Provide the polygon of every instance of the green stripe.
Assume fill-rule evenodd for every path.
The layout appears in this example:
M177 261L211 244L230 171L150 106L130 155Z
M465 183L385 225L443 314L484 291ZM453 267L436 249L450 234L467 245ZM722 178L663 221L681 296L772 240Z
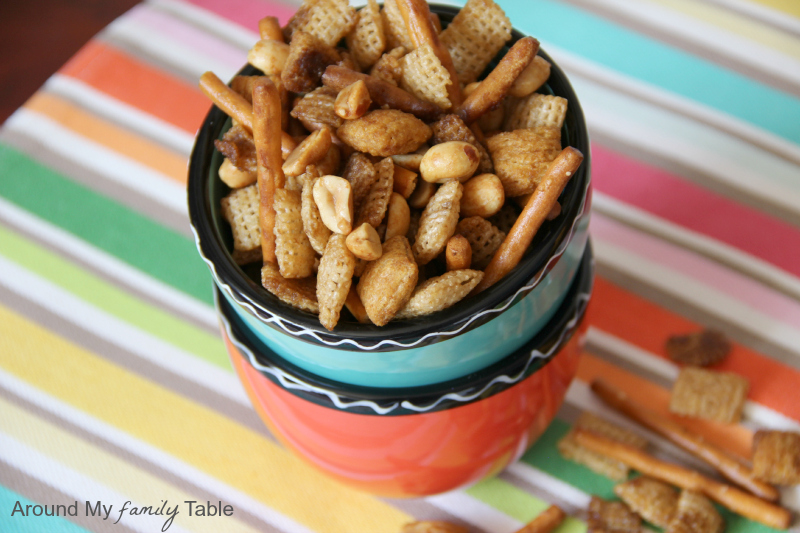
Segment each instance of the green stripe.
M490 478L466 490L467 494L491 506L509 516L523 523L528 523L550 506L550 504L539 499L516 487L497 478ZM584 533L586 529L586 524L579 520L568 516L559 527L555 529L555 533Z
M46 279L94 306L136 327L183 350L227 370L231 370L224 345L219 338L185 322L164 311L143 302L75 265L0 226L0 253L30 271Z
M544 434L524 456L521 460L589 494L596 495L605 499L617 499L613 492L614 482L603 476L596 474L584 466L564 459L557 450L557 442L570 430L570 425L560 420L556 419ZM750 520L717 506L727 525L725 533L768 533L776 530Z
M545 51L550 43L585 59L626 75L656 86L744 120L800 145L800 100L788 94L767 86L757 81L672 47L568 4L550 0L501 0L500 4L518 29L542 41Z
M51 505L75 505L76 500L66 500L55 502L34 502L0 485L0 531L12 533L39 533L43 532L54 533L89 533L87 530L68 521L68 518L59 517L33 516L34 507L30 507L31 516L24 516L17 512L12 516L17 502L24 510L26 506L47 505L49 510ZM78 502L78 513L80 517L85 509L80 506L82 502Z
M70 180L6 145L0 144L0 167L4 170L0 181L0 195L24 209L82 239L111 255L161 281L209 305L214 302L210 273L200 258L192 240L158 224L133 210Z

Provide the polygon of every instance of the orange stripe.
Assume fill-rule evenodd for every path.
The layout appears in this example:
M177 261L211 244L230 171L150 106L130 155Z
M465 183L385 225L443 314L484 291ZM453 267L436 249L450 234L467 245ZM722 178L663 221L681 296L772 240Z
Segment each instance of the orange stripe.
M108 95L176 126L190 133L195 133L210 107L210 102L199 90L196 85L189 84L161 70L139 61L107 44L92 40L87 44L60 69L58 73L75 78Z
M45 115L77 134L93 141L111 150L135 160L165 175L182 184L186 184L186 157L175 153L157 144L116 126L56 96L39 91L25 103L25 108Z
M727 451L745 458L750 458L751 451L752 432L739 425L718 423L711 421L676 416L669 413L668 409L670 392L641 377L635 375L589 354L584 353L581 358L578 369L577 378L581 381L588 383L595 379L602 379L619 389L627 393L631 398L644 404L649 408L676 421L691 430L701 435L708 441Z
M640 297L602 278L597 276L593 294L593 304L587 312L589 324L615 336L667 360L663 345L669 336L700 330L702 326ZM747 378L750 382L749 399L773 410L800 421L800 404L797 400L797 385L800 381L800 371L776 361L740 344L733 343L733 348L729 357L714 369L734 372Z

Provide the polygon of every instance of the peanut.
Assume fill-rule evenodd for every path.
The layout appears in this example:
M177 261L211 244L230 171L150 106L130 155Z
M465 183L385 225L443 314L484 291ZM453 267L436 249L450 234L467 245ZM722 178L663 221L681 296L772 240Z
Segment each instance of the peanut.
M414 171L418 171L422 158L424 154L413 153L411 154L400 154L391 156L395 164L407 169Z
M313 192L314 200L318 207L323 223L333 232L347 235L351 232L353 219L353 204L351 187L349 182L342 177L327 175L321 177L314 183Z
M428 150L423 157L420 164L420 172L424 180L431 183L440 183L454 179L464 181L472 176L476 170L480 161L480 156L476 148L470 143L459 141L450 141L435 145Z
M289 45L281 41L269 39L261 39L248 51L247 59L249 63L263 72L266 76L279 76L283 70L289 54Z
M467 238L459 234L455 234L447 242L445 255L446 263L446 267L448 271L466 269L470 268L472 260L472 248Z
M536 56L516 79L508 92L512 96L521 98L529 95L535 91L545 83L549 77L551 64L540 56Z
M409 206L415 209L423 209L436 192L436 186L429 182L422 180L417 180L417 184L412 194L409 196L408 201Z
M505 194L501 180L496 175L487 173L475 176L464 184L464 191L461 201L461 217L480 216L484 218L489 218L498 212L502 207L505 201Z
M219 169L219 176L222 181L230 187L235 189L247 186L255 182L257 178L257 173L245 171L239 169L227 158L225 158Z
M346 87L338 93L334 103L334 112L340 117L347 120L355 119L364 115L369 108L372 102L367 87L363 80L359 80Z
M283 171L286 176L295 177L305 172L307 166L315 163L324 157L332 145L331 131L327 126L321 129L313 132L300 142L285 161L282 166Z
M384 237L384 242L394 236L399 235L405 236L408 231L410 223L410 209L404 197L396 192L393 192L390 198L386 218L386 231Z
M380 238L376 230L370 224L365 222L360 226L352 231L347 237L345 243L348 249L358 258L367 261L372 261L378 259L382 253L382 246Z

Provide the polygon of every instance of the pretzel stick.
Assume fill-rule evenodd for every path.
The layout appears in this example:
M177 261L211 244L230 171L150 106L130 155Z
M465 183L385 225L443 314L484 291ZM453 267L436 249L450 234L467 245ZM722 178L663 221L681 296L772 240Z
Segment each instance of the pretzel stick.
M274 16L265 16L264 18L260 19L258 25L261 40L276 40L284 43L284 36L278 19Z
M476 294L497 282L517 265L528 248L533 238L560 195L570 178L576 171L583 160L583 153L572 147L566 147L550 165L545 175L535 190L511 229L485 269L482 281L473 289L472 294Z
M251 134L253 130L252 123L253 109L251 104L242 96L234 91L218 78L213 72L207 71L200 77L199 86L202 92L211 99L213 103L228 115L239 122Z
M487 77L479 83L476 89L456 108L455 112L466 124L470 124L498 105L508 92L519 75L530 63L538 52L539 42L531 37L526 37L516 42Z
M552 505L531 521L520 529L515 533L549 533L554 529L562 522L566 515L562 509L555 505Z
M591 388L605 403L639 423L658 433L693 455L707 462L729 480L763 499L774 502L778 501L780 494L774 487L754 478L751 473L744 465L698 435L672 420L636 403L625 393L601 380L594 380L591 384Z
M322 77L322 81L324 85L340 91L359 80L363 80L366 85L372 100L380 106L387 105L391 108L410 113L427 122L433 121L441 115L442 111L437 105L420 99L400 88L373 76L357 72L347 68L333 65L327 67Z
M279 93L273 82L265 76L257 81L253 89L253 134L257 157L257 180L260 198L259 209L259 222L261 230L261 238L263 261L276 264L274 227L275 221L274 198L275 190L284 186L285 177L282 168L280 136L281 130L281 105Z
M462 100L461 88L452 58L447 48L442 45L439 39L437 30L431 17L430 8L425 0L397 0L397 5L406 25L412 43L415 48L428 44L449 74L451 82L447 87L448 95L452 108L455 108L461 104Z
M592 451L620 461L643 474L685 489L701 492L732 511L753 520L777 529L787 529L791 522L791 512L786 509L731 486L708 478L697 472L680 466L662 461L637 448L606 438L585 430L575 430L574 435L576 443Z

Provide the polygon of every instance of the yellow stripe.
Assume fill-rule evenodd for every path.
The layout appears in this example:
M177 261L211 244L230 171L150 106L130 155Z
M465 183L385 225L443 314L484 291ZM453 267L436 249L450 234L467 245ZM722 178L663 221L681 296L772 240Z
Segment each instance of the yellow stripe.
M769 26L724 8L693 0L649 0L649 1L679 13L692 17L710 25L715 26L767 47L772 48L788 56L800 59L800 41L774 29Z
M185 184L187 175L186 169L187 158L145 138L110 123L57 96L40 91L25 103L25 108L45 115L66 128L111 150L130 158L171 178L177 182Z
M800 19L800 3L796 0L750 0L753 2L775 10L781 11Z
M179 512L173 522L183 528L200 533L218 533L224 525L224 531L247 533L259 532L236 519L235 515L228 517L207 517L189 516L186 501L198 500L197 496L188 493L137 467L127 463L95 445L91 444L24 410L0 398L0 430L64 465L114 490L139 505L160 508L162 500L166 500L169 508L179 505ZM118 516L119 507L125 502L109 502L115 507L114 516Z
M0 365L9 372L80 410L172 455L245 493L313 530L334 533L373 532L397 532L410 516L379 500L348 488L324 476L267 438L181 396L118 367L0 306Z

